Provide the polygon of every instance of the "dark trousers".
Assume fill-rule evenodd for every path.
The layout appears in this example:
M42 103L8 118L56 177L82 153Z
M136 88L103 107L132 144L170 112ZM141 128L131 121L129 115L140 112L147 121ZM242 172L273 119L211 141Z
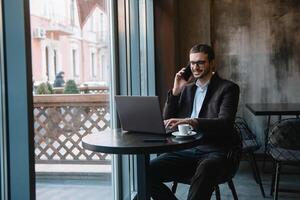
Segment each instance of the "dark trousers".
M177 199L171 191L163 182L177 181L191 179L191 184L188 195L188 200L209 200L213 192L213 189L216 184L218 178L226 173L226 152L219 150L209 151L205 151L195 148L176 152L163 154L150 161L149 175L150 181L150 187L151 195L154 200L175 200Z

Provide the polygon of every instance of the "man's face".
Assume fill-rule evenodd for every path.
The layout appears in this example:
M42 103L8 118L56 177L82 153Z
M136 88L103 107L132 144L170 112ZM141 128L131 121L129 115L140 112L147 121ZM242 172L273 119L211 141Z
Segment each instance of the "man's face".
M200 79L204 79L210 75L212 74L213 64L213 62L209 62L207 54L199 52L200 53L191 53L190 55L190 59L191 69L194 77Z

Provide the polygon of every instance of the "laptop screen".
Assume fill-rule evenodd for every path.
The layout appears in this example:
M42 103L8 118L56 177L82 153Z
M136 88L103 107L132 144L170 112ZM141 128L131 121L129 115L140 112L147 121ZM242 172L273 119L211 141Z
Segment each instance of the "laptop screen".
M161 111L159 104L158 96L115 96L117 111L123 130L134 132L144 132L151 133L166 134L163 122Z

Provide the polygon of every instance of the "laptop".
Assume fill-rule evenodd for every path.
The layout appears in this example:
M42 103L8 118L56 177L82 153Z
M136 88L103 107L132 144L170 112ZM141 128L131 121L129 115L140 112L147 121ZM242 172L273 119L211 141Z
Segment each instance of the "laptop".
M158 97L156 96L120 96L118 94L115 98L117 111L123 130L130 132L140 132L158 134L170 134L177 130L171 129L166 129L164 125Z

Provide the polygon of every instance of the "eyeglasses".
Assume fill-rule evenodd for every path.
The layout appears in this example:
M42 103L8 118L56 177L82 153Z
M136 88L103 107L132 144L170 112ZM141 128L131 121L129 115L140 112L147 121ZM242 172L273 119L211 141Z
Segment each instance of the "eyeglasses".
M191 66L192 65L196 65L198 66L204 64L205 64L206 61L204 60L200 60L196 61L190 61Z

